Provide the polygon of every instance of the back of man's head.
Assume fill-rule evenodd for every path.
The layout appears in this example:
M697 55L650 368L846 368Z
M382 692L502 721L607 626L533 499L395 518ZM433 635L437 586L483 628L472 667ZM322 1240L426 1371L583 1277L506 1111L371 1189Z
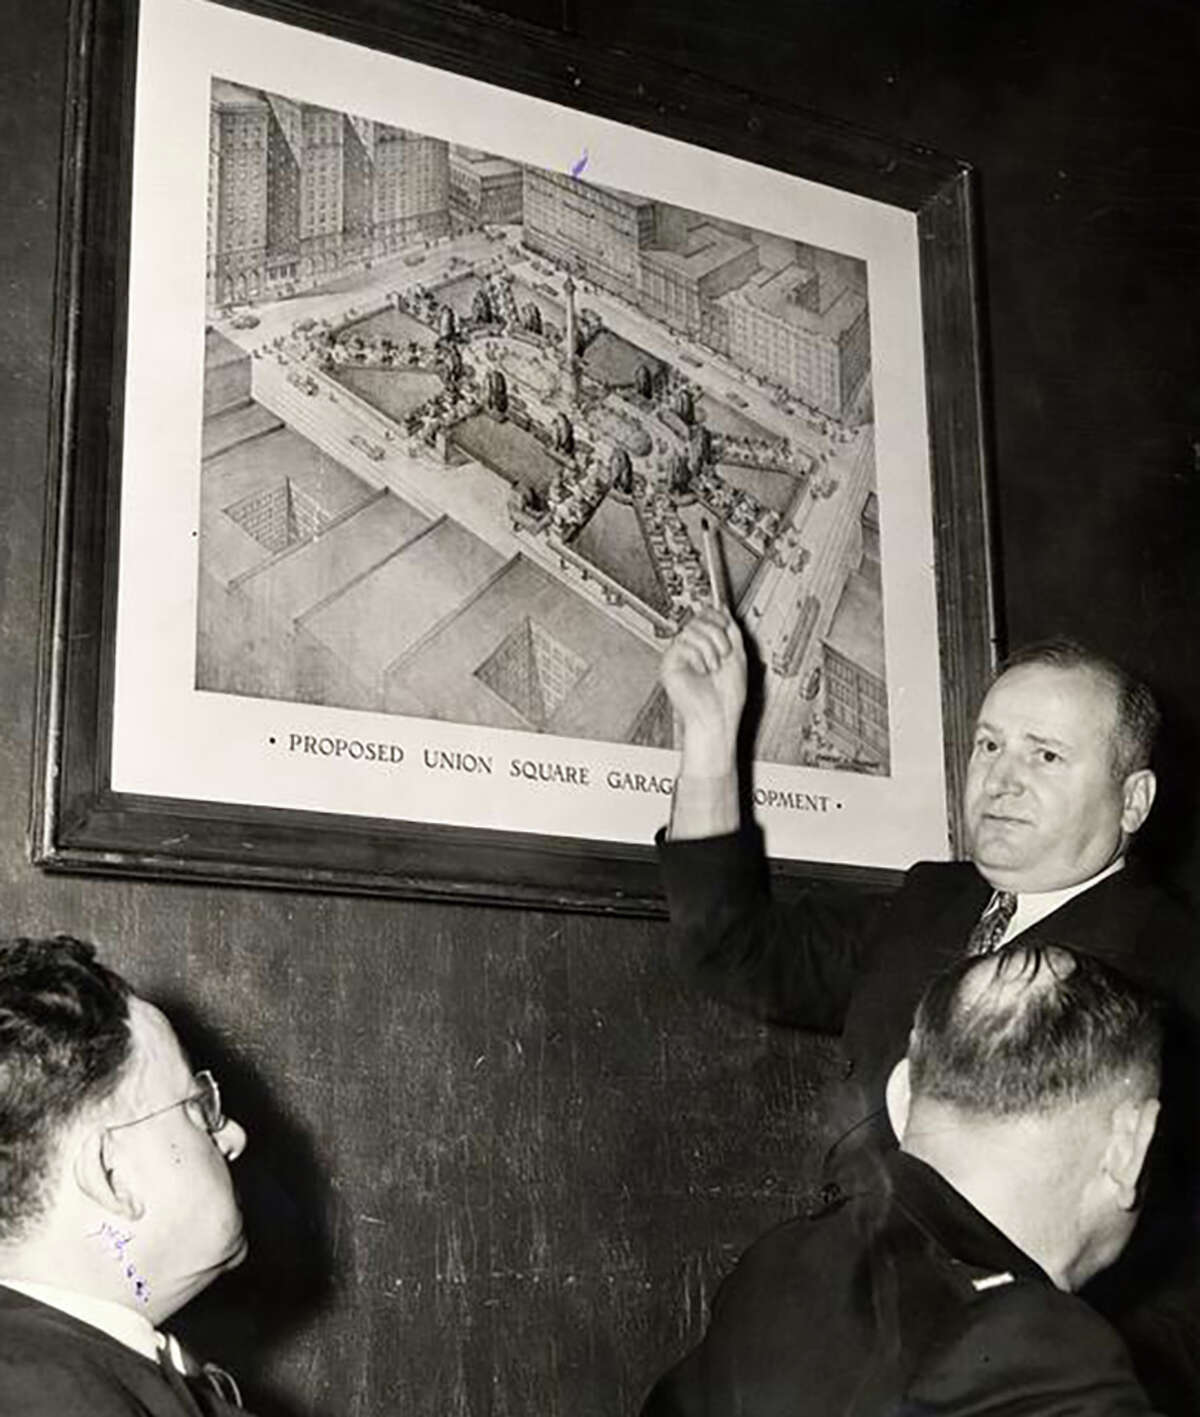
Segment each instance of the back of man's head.
M131 1053L127 984L95 959L92 947L66 935L47 939L18 939L0 942L0 1243L18 1241L43 1213L47 1178L59 1132L86 1107L105 1100L117 1084Z
M930 1165L1065 1289L1073 1289L1117 1257L1136 1220L1143 1166L1157 1121L1162 1023L1160 1008L1145 991L1092 956L1055 946L1024 945L1019 940L989 956L963 959L932 982L918 1006L907 1056L889 1081L889 1110L904 1150Z
M999 1119L1047 1112L1091 1098L1112 1088L1129 1088L1143 1097L1156 1093L1163 1027L1159 1007L1141 988L1094 957L1057 946L1027 946L1017 941L989 956L961 961L932 982L918 1006L908 1052L912 1096L954 1106L965 1114Z

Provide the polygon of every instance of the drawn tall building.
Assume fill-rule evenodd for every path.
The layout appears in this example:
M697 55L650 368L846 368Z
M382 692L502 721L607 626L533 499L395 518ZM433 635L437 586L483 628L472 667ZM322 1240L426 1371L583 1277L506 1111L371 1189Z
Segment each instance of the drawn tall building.
M450 213L457 229L475 229L484 225L508 225L522 221L524 177L520 164L471 148L452 144L449 156Z
M850 273L856 264L838 260L833 254L807 249L810 263L793 262L776 269L764 269L721 300L729 315L729 356L745 368L791 390L818 409L838 419L846 413L870 366L870 335L866 293Z
M217 79L212 86L207 211L207 292L210 308L219 302L246 298L258 292L264 279L268 234L268 188L267 163L270 110L263 96Z
M440 236L449 230L448 146L444 141L216 79L212 88L208 209L208 299L210 307L308 285L396 250L416 238Z
M419 238L436 238L448 234L450 227L450 191L449 148L446 141L382 124L376 124L373 214L375 252L382 255L396 250Z
M890 769L890 747L882 605L877 496L872 491L865 501L859 523L862 551L857 565L848 577L823 643L824 712L831 737L847 756L886 774Z
M758 255L753 243L703 220L684 223L677 218L691 218L693 214L660 205L658 215L656 244L641 253L640 304L649 314L721 351L728 347L727 321L718 298L743 285L758 270Z
M566 175L530 167L525 169L523 220L524 243L594 283L634 303L638 299L642 251L654 242L656 226L655 202L651 199L586 183Z

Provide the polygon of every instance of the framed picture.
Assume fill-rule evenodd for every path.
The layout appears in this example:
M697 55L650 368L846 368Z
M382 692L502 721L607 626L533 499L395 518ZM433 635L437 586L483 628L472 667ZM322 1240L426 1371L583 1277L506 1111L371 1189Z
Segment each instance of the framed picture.
M963 163L721 88L700 78L459 10L347 0L332 17L264 0L83 0L78 15L64 167L58 402L33 857L45 867L627 912L661 910L652 838L669 813L678 730L656 675L663 648L719 580L756 648L764 683L751 792L782 887L819 876L884 884L915 859L955 852L960 768L972 705L992 664L993 629L982 440L971 172Z

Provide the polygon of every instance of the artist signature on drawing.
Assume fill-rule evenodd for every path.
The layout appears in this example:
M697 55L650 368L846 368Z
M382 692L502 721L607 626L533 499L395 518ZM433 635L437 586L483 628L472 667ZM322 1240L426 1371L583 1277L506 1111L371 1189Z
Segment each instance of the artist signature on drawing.
M131 1232L125 1232L107 1221L101 1224L98 1229L88 1234L87 1238L98 1239L110 1248L114 1259L123 1266L125 1278L129 1283L135 1297L140 1302L144 1304L149 1303L150 1291L148 1283L138 1272L127 1251L134 1237Z

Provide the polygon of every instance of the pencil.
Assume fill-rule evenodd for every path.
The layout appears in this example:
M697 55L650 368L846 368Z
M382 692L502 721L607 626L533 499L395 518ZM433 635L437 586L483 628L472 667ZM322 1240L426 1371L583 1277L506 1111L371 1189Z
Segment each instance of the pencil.
M715 533L707 518L701 518L701 525L712 605L719 608L724 604L718 567L718 557Z

